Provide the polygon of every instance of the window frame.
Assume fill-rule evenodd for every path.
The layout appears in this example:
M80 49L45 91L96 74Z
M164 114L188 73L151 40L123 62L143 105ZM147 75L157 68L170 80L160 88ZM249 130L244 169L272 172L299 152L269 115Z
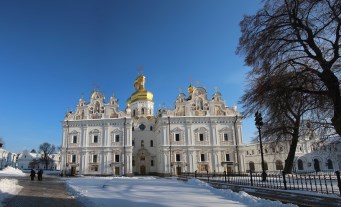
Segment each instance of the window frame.
M180 162L181 160L181 154L176 154L176 162Z
M119 163L120 161L120 155L119 154L115 154L115 163Z
M204 133L199 133L199 140L200 142L204 141Z
M77 143L78 140L76 139L78 138L77 135L73 135L72 138L72 142L73 144Z
M99 136L100 135L97 134L93 135L93 143L97 143L95 144L99 143Z
M180 141L180 133L176 133L175 136L175 141L178 142Z
M95 154L93 155L92 156L92 163L97 163L98 161L98 156L99 155Z
M119 134L115 134L115 141L116 143L120 142L120 135Z
M200 156L200 161L202 162L206 162L206 154L205 153L201 153Z

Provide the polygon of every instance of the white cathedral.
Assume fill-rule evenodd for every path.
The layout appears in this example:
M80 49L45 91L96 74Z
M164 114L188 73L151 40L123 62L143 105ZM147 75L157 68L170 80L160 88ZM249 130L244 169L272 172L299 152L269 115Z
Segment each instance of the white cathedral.
M177 175L184 172L245 172L249 170L260 170L260 153L258 144L243 145L242 138L242 117L235 107L227 107L219 92L215 92L212 97L208 97L206 89L201 87L188 86L188 94L180 93L175 102L175 110L160 108L154 117L154 109L153 94L145 89L145 76L139 75L134 82L135 90L128 99L125 111L119 111L116 97L110 97L109 103L105 103L105 97L99 90L92 90L90 102L80 99L75 112L68 112L62 124L63 132L61 155L61 169L65 174L94 175L153 175L168 176ZM272 150L265 157L268 170L281 170L289 148L288 143L284 143L275 149L269 145ZM311 161L311 158L304 158L305 164L298 162L294 165L300 170L314 169L309 162L321 162L322 167L328 169L323 163L330 162L339 168L336 155L333 159L329 156Z

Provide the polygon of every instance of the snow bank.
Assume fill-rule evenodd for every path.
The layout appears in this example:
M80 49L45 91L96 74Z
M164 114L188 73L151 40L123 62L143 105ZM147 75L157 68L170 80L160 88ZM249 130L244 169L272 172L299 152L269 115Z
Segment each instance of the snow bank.
M0 176L26 176L26 174L24 173L19 169L14 168L9 166L10 167L7 167L4 169L0 171Z
M5 179L0 179L0 207L2 206L2 202L5 198L18 194L23 187L17 184L18 182L19 181L15 179L11 179L3 178Z
M103 178L99 177L83 177L79 178L72 178L65 180L69 190L84 206L91 207L109 207L114 206L145 207L149 206L158 207L170 207L183 206L200 207L204 206L227 207L244 207L249 206L256 207L265 206L273 207L296 206L291 204L284 204L277 202L266 200L251 196L245 192L235 193L229 190L223 190L215 189L205 183L195 180L191 180L184 182L172 179L168 179L152 177L132 177L134 178L107 177Z
M284 204L278 201L272 201L264 199L259 198L248 194L246 192L242 191L238 193L231 191L233 190L227 189L218 189L214 188L208 184L199 180L194 179L190 179L188 182L189 185L192 185L200 187L204 187L209 189L217 195L219 195L223 196L227 199L237 201L246 204L247 206L260 207L266 206L277 207L291 206L295 206L297 205L289 204Z

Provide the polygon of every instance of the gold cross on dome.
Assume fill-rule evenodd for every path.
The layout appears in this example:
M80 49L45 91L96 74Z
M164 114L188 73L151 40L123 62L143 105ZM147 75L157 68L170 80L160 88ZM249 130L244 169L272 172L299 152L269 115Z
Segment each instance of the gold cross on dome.
M141 75L143 75L143 65L139 65L137 69L139 77Z
M95 82L93 83L94 87L94 90L97 91L98 91L99 87L97 83Z
M216 94L218 91L218 87L216 86L214 86L214 90Z

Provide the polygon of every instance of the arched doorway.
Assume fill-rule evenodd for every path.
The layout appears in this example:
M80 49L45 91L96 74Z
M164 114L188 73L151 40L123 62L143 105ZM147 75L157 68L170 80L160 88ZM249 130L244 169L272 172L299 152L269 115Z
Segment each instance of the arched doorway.
M145 175L146 173L146 167L143 165L141 165L140 168L140 173L141 175Z
M331 160L332 159L328 159L327 161L327 165L328 169L333 169L333 164Z
M303 161L300 159L298 159L298 170L304 170Z
M314 159L314 168L316 172L319 172L320 171L320 167L318 159Z

